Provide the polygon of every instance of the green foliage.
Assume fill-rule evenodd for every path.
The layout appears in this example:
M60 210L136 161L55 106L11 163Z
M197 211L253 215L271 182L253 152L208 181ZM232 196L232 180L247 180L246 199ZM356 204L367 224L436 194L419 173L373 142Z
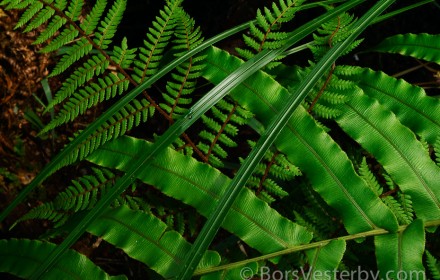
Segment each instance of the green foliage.
M12 239L8 240L0 240L0 254L2 261L0 264L0 271L10 273L24 279L29 279L32 275L36 267L42 264L46 258L57 245L52 243L44 242L36 240L20 239ZM124 276L111 276L106 273L85 256L73 250L69 250L62 256L57 264L49 271L44 275L48 279L128 279ZM25 260L26 265L22 265ZM72 265L74 264L82 264L80 265Z
M52 201L44 201L14 222L32 223L40 219L49 220L51 227L40 239L65 238L61 245L35 240L0 240L0 271L31 279L43 276L52 279L105 279L111 277L85 256L68 249L85 230L124 252L131 259L139 261L164 278L190 277L193 271L203 279L239 279L244 267L251 269L247 277L260 276L262 266L296 269L304 268L307 275L325 274L336 269L352 269L374 253L380 273L417 271L424 273L423 252L429 276L440 280L438 262L425 248L437 248L438 242L425 232L425 227L439 226L440 204L440 105L440 100L420 87L372 69L346 65L334 60L358 48L363 40L354 38L393 0L381 0L359 19L348 13L348 9L362 4L362 0L313 2L286 0L274 1L270 7L258 10L255 20L246 25L249 29L243 38L246 48L235 50L246 62L211 45L218 39L204 40L200 26L183 10L182 0L167 0L151 23L142 45L133 48L124 37L119 43L115 39L127 4L126 0L86 2L82 0L2 0L0 4L4 9L21 9L22 13L16 28L40 32L34 44L43 44L42 53L59 52L60 56L50 75L63 83L45 110L58 112L50 123L41 130L40 135L77 122L79 117L89 119L92 111L100 113L84 130L73 133L72 141L1 215L2 220L16 204L57 169L86 159L94 173L70 178ZM410 34L390 37L373 50L397 53L438 63L438 35ZM289 66L282 59L305 48L290 48L311 33L313 42L307 43L309 64ZM296 15L315 6L326 7L323 15L302 25L295 22ZM207 251L217 225L209 222L215 219L223 229ZM203 90L208 84L214 88L205 96ZM248 181L236 174L252 174ZM212 228L203 228L205 217ZM100 108L115 104L102 114ZM219 209L227 210L224 220ZM347 241L355 239L360 247Z
M272 9L264 8L263 11L259 9L257 11L256 22L251 22L249 31L251 36L243 35L244 42L245 42L249 49L236 48L236 50L240 56L247 60L252 58L255 54L260 52L264 49L268 49L271 50L279 48L285 43L286 39L290 36L289 32L280 31L282 25L291 21L294 19L295 14L299 9L304 0L299 1L289 0L279 0L279 4L272 2ZM272 62L267 66L269 69L281 64L280 62ZM280 56L276 59L279 60L285 56Z
M432 278L432 279L436 280L440 279L440 267L439 263L433 255L426 250L425 252L426 258L427 267Z

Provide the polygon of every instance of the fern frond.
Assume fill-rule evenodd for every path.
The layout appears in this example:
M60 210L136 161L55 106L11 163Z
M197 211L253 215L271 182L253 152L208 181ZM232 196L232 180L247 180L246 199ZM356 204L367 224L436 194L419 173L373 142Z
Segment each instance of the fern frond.
M62 85L61 89L57 91L55 96L51 103L47 107L46 111L48 111L68 97L70 97L76 90L94 77L104 73L109 65L109 62L103 55L99 54L93 56L86 61L83 66L78 68Z
M198 56L192 57L187 61L178 66L172 75L173 80L167 82L166 89L163 96L166 102L158 105L167 112L170 118L175 120L187 112L188 107L192 102L192 98L189 96L194 92L197 83L197 79L201 77L201 72L205 67L203 54ZM179 56L184 52L191 50L203 42L202 34L199 27L195 28L195 21L182 10L178 15L176 22L176 27L174 35L177 38L172 42L175 44L173 48L177 53L174 55Z
M342 111L336 108L333 108L329 106L324 105L322 102L320 102L313 107L313 112L319 117L326 119L332 119L336 118L341 115Z
M66 28L50 43L40 50L40 52L45 53L56 51L68 42L72 41L79 35L79 31L72 26ZM34 43L39 44L44 42L53 36L66 22L66 20L58 16L57 15L54 19L46 29L46 30L41 33Z
M224 99L214 105L208 113L213 116L211 117L204 115L201 118L207 129L201 131L199 135L201 139L197 146L206 156L206 157L211 164L216 167L223 167L221 160L226 158L228 154L222 146L231 147L237 147L237 143L232 138L238 134L239 128L236 126L244 125L252 115L252 114L236 104L231 104L225 99Z
M16 221L14 225L25 220L36 219L43 219L51 221L54 225L55 228L62 226L72 214L82 210L86 210L90 209L95 205L102 193L105 193L106 189L112 186L115 175L111 172L109 170L103 169L102 170L93 168L94 175L87 175L71 182L72 185L67 188L64 192L59 193L53 201L45 203L33 209Z
M101 23L101 26L97 28L99 32L95 32L95 37L93 40L96 45L103 50L108 48L108 46L112 41L111 39L113 38L116 32L118 26L122 19L122 17L126 7L126 0L116 0L108 12L105 18Z
M113 116L96 130L96 132L90 136L80 144L79 143L78 148L74 151L60 163L60 166L64 166L83 159L95 150L100 146L109 141L125 134L129 130L143 122L145 122L154 114L155 108L145 99L138 100L134 99Z
M409 224L411 223L411 219L408 216L405 211L400 204L394 197L390 196L387 196L383 198L382 199L386 205L387 205L394 214L398 220L400 224Z
M20 18L18 22L15 27L15 29L19 28L26 24L28 22L44 7L43 3L39 2L40 1L35 1L23 14Z
M87 40L87 39L83 38L77 42L71 47L68 49L66 53L60 60L52 71L49 77L53 77L62 73L63 72L73 64L83 57L91 52L93 48L92 44Z
M242 57L247 60L253 57L255 54L260 52L264 49L276 49L280 47L284 44L285 40L289 38L289 33L280 31L282 24L292 21L299 6L305 1L283 0L279 0L279 4L272 2L272 9L267 8L267 7L262 10L258 9L256 17L256 23L250 23L250 35L243 35L243 39L245 43L250 49L245 49L237 48L236 51ZM277 61L274 61L267 66L268 69L272 69L281 63ZM280 56L275 60L280 60L284 56Z
M50 19L55 13L55 12L52 8L48 7L46 7L40 11L27 25L27 26L24 30L24 32L29 32L37 28L42 25Z
M440 166L440 135L438 136L437 136L436 140L433 146L435 156L435 160L437 165Z
M357 22L354 16L344 13L339 16L331 20L327 23L322 25L317 31L317 33L313 34L314 42L315 43L308 45L314 56L316 62L325 55L330 48L337 43L346 39L350 35L353 30L352 26ZM362 42L362 40L355 40L346 50L343 54L346 54L350 52Z
M360 176L364 179L368 186L378 197L383 193L383 189L381 185L378 183L376 178L371 171L366 161L366 158L364 157L360 165L358 172Z
M264 156L263 161L258 164L253 174L247 183L247 187L255 190L258 197L265 201L269 204L273 202L278 198L282 198L288 195L288 193L277 182L291 180L296 176L301 176L301 171L288 160L285 155L277 151L268 150ZM256 142L248 140L248 143L252 149L255 146ZM240 158L240 163L242 163L244 159Z
M348 102L354 95L362 93L362 91L356 83L355 81L347 80L343 77L339 77L336 73L351 73L351 67L341 66L336 66L328 73L327 77L320 79L306 98L304 106L308 107L308 111L312 111L318 117L326 119L335 119L342 113L340 106ZM296 75L291 77L293 80L289 88L292 93L296 88L296 84L306 76L310 71L311 67L313 67L314 63L310 62L311 66L301 69L297 68Z
M67 8L66 15L73 21L79 20L78 19L81 14L82 7L84 4L84 0L72 0Z
M436 258L428 251L426 250L425 252L426 256L426 260L427 266L431 275L432 279L436 280L440 280L440 264Z
M117 46L114 47L111 57L112 60L123 69L128 69L131 65L136 57L135 53L137 49L138 48L130 49L128 48L127 39L128 38L124 37L121 43L121 47Z
M181 10L180 6L181 0L173 0L167 2L167 4L160 12L160 16L156 16L156 21L152 21L152 26L146 36L146 40L144 40L144 47L140 47L138 57L134 62L134 72L132 77L137 83L141 83L145 79L154 74L157 70L165 48L169 43L175 27L176 18L175 14L180 12Z
M129 87L129 81L121 74L117 75L113 74L109 74L108 76L98 79L98 83L93 83L73 95L60 111L57 117L48 124L40 133L45 133L60 125L67 123L68 121L72 121L79 115L83 114L90 108L105 100L115 97L118 93L120 95Z
M89 35L93 33L98 24L101 17L106 7L107 1L108 0L97 0L90 13L86 16L84 20L80 25L81 29L83 30L85 35Z

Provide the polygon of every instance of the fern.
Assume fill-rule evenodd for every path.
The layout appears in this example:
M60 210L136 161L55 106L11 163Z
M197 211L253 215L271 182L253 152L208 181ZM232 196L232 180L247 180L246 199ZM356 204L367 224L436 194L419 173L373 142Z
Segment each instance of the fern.
M360 176L365 180L369 188L378 196L379 196L383 193L383 189L381 185L380 185L368 166L368 165L366 160L364 156L361 163L358 171Z
M440 166L440 134L436 139L436 140L434 144L435 161L438 166Z
M265 49L273 50L281 47L289 37L289 33L280 31L282 25L293 20L295 13L299 10L299 6L305 1L285 0L279 0L278 6L274 1L272 4L272 9L266 8L262 11L259 9L257 10L256 23L250 23L250 36L246 35L242 35L244 40L249 49L245 49L237 48L236 50L239 55L245 59L248 60L258 53ZM281 62L275 61L268 64L267 68L270 69L275 67L281 64ZM284 56L282 55L277 58L277 60L281 60Z
M172 76L173 80L168 82L166 88L167 92L162 95L166 102L159 105L169 114L170 119L177 119L182 115L187 112L187 107L192 103L192 99L190 96L195 90L197 83L197 79L201 77L201 72L205 66L203 63L204 55L199 55L189 59L189 60L178 66ZM191 18L183 11L181 11L176 22L176 30L174 34L176 38L174 41L175 44L173 48L176 52L175 56L181 56L183 52L193 49L203 42L201 32L199 27L195 28L195 21Z
M352 33L353 27L356 22L355 18L353 16L346 13L344 13L332 20L322 25L322 27L313 35L314 39L314 43L309 46L313 54L316 62L325 55L326 52L336 44L344 40ZM355 40L345 52L344 55L350 52L360 44L363 40Z
M236 147L237 143L232 139L237 136L239 131L239 126L245 125L252 116L252 113L239 106L238 104L233 104L228 101L228 99L223 99L210 109L211 117L205 114L201 118L206 128L199 133L201 139L197 146L202 151L206 157L206 161L217 167L224 167L223 160L227 158L228 154L224 147Z
M300 176L301 174L300 170L289 161L283 154L278 151L273 152L269 150L265 155L264 160L260 163L247 183L247 187L254 190L257 196L269 204L273 202L278 198L283 198L289 194L275 181L281 180L284 181L290 181L296 176ZM251 148L255 147L255 142L249 140L248 142ZM244 159L240 158L240 163L242 163Z
M72 214L81 211L91 209L96 203L105 191L112 186L115 176L113 173L106 169L99 169L93 168L94 175L87 175L72 181L72 185L67 188L64 192L59 193L53 201L45 203L34 208L17 220L13 226L20 222L32 219L43 219L51 221L55 228L62 226Z
M376 178L369 168L365 158L364 157L359 168L359 173L362 178L366 181L371 190L373 190L378 197L381 197L385 204L389 207L396 217L400 223L408 225L413 221L414 211L412 207L412 202L410 196L401 192L397 187L391 177L385 173L383 175L386 181L386 185L389 187L389 192L383 194L383 187L378 182ZM391 196L392 192L397 192L396 197Z
M163 56L164 51L170 40L176 24L176 18L175 14L181 11L179 6L182 0L174 0L172 1L168 1L166 6L160 12L160 16L156 17L156 21L152 21L152 27L149 28L149 33L147 33L147 38L144 42L144 47L139 48L139 53L134 62L134 72L132 76L137 83L140 83L155 73Z
M428 267L432 279L436 280L440 280L440 265L439 263L433 255L426 250L425 252L426 258L427 267Z

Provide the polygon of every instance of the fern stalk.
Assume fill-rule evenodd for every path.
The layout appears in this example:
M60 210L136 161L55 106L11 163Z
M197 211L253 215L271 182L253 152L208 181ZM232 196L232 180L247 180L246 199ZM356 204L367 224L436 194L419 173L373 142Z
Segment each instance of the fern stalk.
M352 240L362 239L367 237L384 235L392 233L384 229L376 229L368 231L354 234L340 237L311 243L303 245L295 246L287 249L257 257L248 259L241 261L214 267L196 270L192 276L197 276L219 271L225 270L229 270L237 267L241 267L247 265L251 263L267 260L281 256L290 254L311 249L320 248L325 246L331 242L337 240L349 241ZM433 220L424 222L424 227L427 228L437 227L440 226L440 220ZM401 225L395 233L401 233L407 229L409 225Z

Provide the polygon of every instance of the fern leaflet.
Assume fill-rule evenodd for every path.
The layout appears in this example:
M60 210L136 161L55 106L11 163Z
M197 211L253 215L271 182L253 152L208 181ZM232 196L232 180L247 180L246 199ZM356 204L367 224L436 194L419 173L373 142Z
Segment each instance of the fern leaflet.
M102 170L94 168L94 175L87 175L72 181L72 185L67 188L64 192L59 193L53 201L45 203L39 206L34 208L15 222L14 227L17 223L31 219L45 219L53 222L55 229L61 226L66 222L70 215L79 211L91 209L95 205L99 198L106 189L112 186L115 175L111 172L105 169Z
M175 14L181 11L180 4L182 0L174 0L172 1L168 1L166 6L160 12L160 16L156 17L156 21L152 21L152 27L149 28L149 33L146 34L147 38L144 42L144 47L139 48L139 53L137 58L134 62L134 71L132 78L138 83L140 83L147 78L154 74L157 70L161 59L162 59L165 48L169 43L175 27L175 23L176 19Z
M268 8L264 8L264 11L257 9L256 24L252 22L250 25L250 36L246 35L242 35L244 40L249 49L245 49L237 48L236 50L240 56L247 60L253 57L255 54L260 52L264 49L276 49L282 46L287 38L289 37L289 33L280 31L282 24L292 21L299 7L305 0L298 1L292 0L279 0L278 6L274 1L272 4L272 11ZM267 68L270 69L275 67L281 63L277 61L275 61L268 64ZM279 60L285 56L281 56L276 59Z

